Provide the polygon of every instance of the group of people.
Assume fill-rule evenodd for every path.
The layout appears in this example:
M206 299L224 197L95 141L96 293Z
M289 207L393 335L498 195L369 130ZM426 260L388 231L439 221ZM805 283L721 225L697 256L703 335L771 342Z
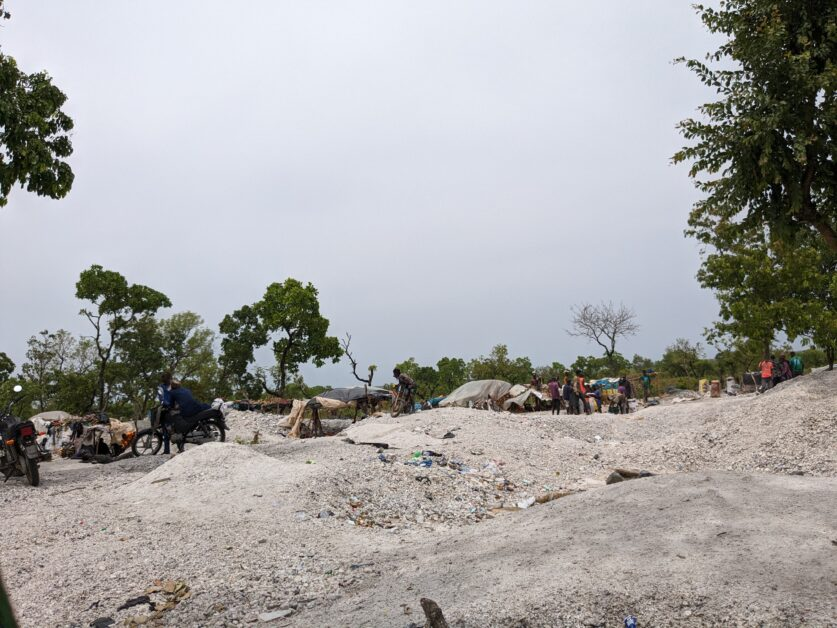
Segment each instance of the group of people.
M760 392L764 392L781 382L786 381L803 374L804 370L804 364L801 358L794 352L790 352L790 360L783 353L777 361L775 354L761 361L759 365L761 379L761 383L759 389Z
M567 414L591 414L595 403L595 411L602 412L603 402L601 385L596 384L588 385L582 371L577 369L573 375L565 371L562 384L557 377L552 377L547 384L551 399L551 415L559 414L563 405L566 409ZM607 396L610 406L609 412L624 414L629 412L628 400L635 397L632 384L625 374L618 381L616 392ZM643 390L643 398L646 402L650 393L651 383L651 372L644 371L640 379ZM534 372L529 386L540 391L540 380Z

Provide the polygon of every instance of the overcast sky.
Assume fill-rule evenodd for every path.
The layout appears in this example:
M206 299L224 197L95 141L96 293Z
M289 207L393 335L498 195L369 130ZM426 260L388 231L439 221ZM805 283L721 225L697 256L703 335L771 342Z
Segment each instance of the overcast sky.
M703 55L713 45L687 0L601 1L355 1L167 2L6 0L13 18L0 29L1 48L29 72L46 69L69 98L65 109L74 120L73 190L63 201L41 199L16 188L0 214L0 295L0 348L20 364L28 337L42 329L86 330L73 289L80 272L95 263L167 293L177 311L196 310L214 330L224 314L260 298L269 283L291 277L314 283L335 336L350 330L360 363L376 362L387 380L391 364L411 356L430 364L444 356L476 357L501 342L540 365L601 352L594 346L565 334L573 302L619 300L636 309L642 330L617 349L657 358L676 336L697 340L718 312L713 297L693 279L699 264L697 245L682 235L695 194L684 167L670 165L670 157L682 144L674 125L711 97L674 57ZM309 383L349 384L346 363L302 372Z

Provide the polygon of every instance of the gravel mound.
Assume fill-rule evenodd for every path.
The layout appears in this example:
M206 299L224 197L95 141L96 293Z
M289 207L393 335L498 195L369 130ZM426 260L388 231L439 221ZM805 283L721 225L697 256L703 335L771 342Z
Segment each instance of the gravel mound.
M426 537L410 545L381 551L373 560L379 572L330 607L314 609L307 617L308 625L325 626L340 616L340 626L391 626L424 625L418 599L427 596L439 604L451 626L474 628L493 626L620 626L625 616L636 615L640 626L829 626L837 616L835 543L837 534L837 480L715 472L671 475L627 482L567 498L475 526Z

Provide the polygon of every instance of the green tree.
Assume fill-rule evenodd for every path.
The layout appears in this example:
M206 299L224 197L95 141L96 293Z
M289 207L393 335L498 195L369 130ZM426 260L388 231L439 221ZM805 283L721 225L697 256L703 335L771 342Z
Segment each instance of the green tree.
M416 391L418 398L426 400L432 398L440 388L439 377L439 373L431 366L420 366L412 356L407 360L395 366L414 380L416 387Z
M468 367L465 361L460 358L443 357L437 362L436 366L438 381L438 394L448 394L463 384L468 380Z
M654 362L652 359L635 354L632 359L630 364L630 368L633 372L640 373L645 370L652 369L654 368Z
M202 387L211 388L211 383L217 376L217 364L213 348L215 337L214 333L204 325L204 318L193 312L187 311L174 314L170 317L159 321L159 331L161 335L161 348L166 370L176 375L181 381L200 382Z
M739 375L745 372L751 372L757 369L759 363L762 359L764 348L759 341L741 337L734 337L730 335L716 336L712 344L719 349L715 356L714 360L719 375Z
M571 371L581 370L584 375L588 380L592 380L607 377L617 377L627 373L630 369L630 364L619 352L615 352L610 356L605 355L601 357L589 356L579 356L571 366Z
M711 364L705 358L705 352L701 343L692 344L688 339L678 338L675 342L667 347L658 365L659 370L669 375L676 376L686 376L696 378L704 377L711 369Z
M689 221L691 229L704 229L707 223L723 223L727 229L749 231L756 225L767 225L778 236L815 231L830 250L837 253L837 44L837 3L831 0L725 0L718 9L697 4L696 8L708 31L726 38L716 51L708 55L707 62L691 60L685 62L704 84L717 92L721 99L700 107L701 118L681 121L679 128L689 144L674 156L674 162L691 162L690 175L704 196L693 208Z
M778 237L768 229L756 227L747 230L729 229L725 221L716 218L695 231L696 236L709 247L698 275L701 285L714 291L720 307L720 319L707 332L707 339L718 347L747 339L760 345L762 356L768 356L778 332L784 333L791 342L800 337L807 344L814 343L833 355L837 344L837 256L818 237L804 232Z
M0 382L6 381L11 375L14 371L15 367L15 364L7 354L3 352L0 352Z
M559 362L554 362L548 366L541 366L536 368L535 371L542 382L547 382L554 377L559 381L563 381L563 376L569 369Z
M114 349L125 334L132 331L138 320L148 316L153 316L159 309L172 306L168 297L162 293L140 284L128 284L127 280L118 272L106 270L98 265L94 265L80 274L80 278L76 285L76 297L91 302L93 308L83 308L79 313L88 319L94 330L93 341L97 356L97 382L95 396L98 400L98 410L103 411L107 406L109 398L108 368L114 356ZM91 398L91 406L95 402Z
M474 380L495 379L507 381L513 384L518 383L528 383L534 370L531 361L528 357L518 357L513 359L509 357L507 345L500 344L493 347L489 355L474 359L468 364L470 379Z
M65 94L52 83L50 77L44 72L29 74L21 72L13 58L0 52L0 207L6 206L12 188L17 184L36 194L57 199L65 196L71 188L74 176L68 163L63 160L73 154L69 135L74 123L61 109L66 100ZM9 15L4 9L4 3L0 0L0 19L8 19Z
M160 323L150 313L137 318L118 338L115 345L115 360L113 364L113 388L117 398L125 402L124 412L129 413L136 419L141 419L146 415L155 396L160 376L166 364L163 348L164 339Z
M28 393L40 411L55 409L66 410L58 392L66 389L61 381L71 373L85 374L91 371L95 358L91 353L93 344L87 339L78 339L66 330L60 329L55 332L44 330L28 339L27 344L26 360L20 369L27 380ZM85 406L76 410L80 414L88 411L89 407Z
M260 378L265 391L284 397L288 375L295 375L302 364L313 362L318 368L330 360L335 364L342 355L338 339L327 335L329 321L320 314L317 290L310 283L306 285L290 277L283 283L274 283L269 286L261 300L252 305L246 305L224 318L219 326L222 334L222 367L240 380L246 376L248 367L254 362L254 350L269 343L276 359L278 391L269 388L265 378Z

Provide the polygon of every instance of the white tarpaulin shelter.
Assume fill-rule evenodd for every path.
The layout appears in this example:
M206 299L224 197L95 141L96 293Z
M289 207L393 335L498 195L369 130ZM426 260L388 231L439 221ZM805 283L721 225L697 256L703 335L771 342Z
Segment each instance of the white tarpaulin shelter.
M512 387L510 383L499 380L478 380L464 384L455 390L439 403L440 407L461 406L466 406L490 400L496 402L508 394Z
M69 413L62 411L47 411L35 415L29 419L34 424L36 431L40 434L45 434L47 431L47 427L54 421L65 421L73 417Z
M503 404L503 410L509 410L514 405L515 405L522 409L531 396L543 401L545 396L540 392L530 388L526 388L519 394L506 400Z

